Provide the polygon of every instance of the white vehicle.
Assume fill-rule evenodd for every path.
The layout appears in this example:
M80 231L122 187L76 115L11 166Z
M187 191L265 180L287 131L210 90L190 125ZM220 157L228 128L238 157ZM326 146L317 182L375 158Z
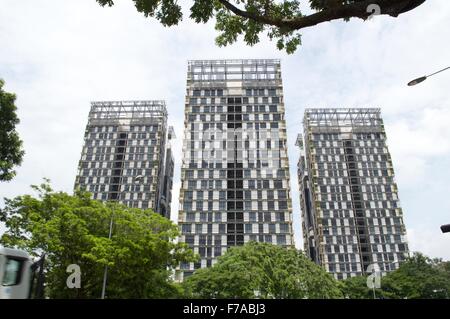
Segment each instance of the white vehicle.
M34 263L28 253L21 250L6 248L0 246L0 299L17 299L38 298L42 297L43 287L43 267L44 257ZM39 270L38 274L35 273Z

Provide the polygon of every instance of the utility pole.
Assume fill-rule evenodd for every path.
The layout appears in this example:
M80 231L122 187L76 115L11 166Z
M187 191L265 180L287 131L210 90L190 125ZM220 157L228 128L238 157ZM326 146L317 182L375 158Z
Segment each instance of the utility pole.
M105 265L103 280L102 288L101 299L105 299L106 287L107 279L108 267L109 266ZM112 213L110 221L109 230L109 234L108 238L111 239L112 235L113 221L115 209L115 203L113 203L112 208ZM133 183L135 183L142 180L143 178L143 176L142 175L138 175L133 179ZM119 195L121 194L120 192ZM120 200L120 195L119 198Z

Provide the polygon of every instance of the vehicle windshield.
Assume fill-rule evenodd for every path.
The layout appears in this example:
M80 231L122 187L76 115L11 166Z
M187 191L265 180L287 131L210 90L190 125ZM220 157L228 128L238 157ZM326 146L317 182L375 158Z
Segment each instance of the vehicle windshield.
M8 258L5 264L5 268L3 276L2 285L5 286L11 286L16 285L21 282L20 281L21 273L21 269L24 261L11 258Z

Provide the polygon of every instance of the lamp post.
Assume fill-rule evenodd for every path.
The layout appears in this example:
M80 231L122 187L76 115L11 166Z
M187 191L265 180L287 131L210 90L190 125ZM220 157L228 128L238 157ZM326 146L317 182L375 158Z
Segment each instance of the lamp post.
M372 270L371 268L372 274L367 279L367 286L369 289L372 288L373 294L373 299L376 299L376 292L375 288L381 288L381 279L383 276L382 272L381 272L378 264L374 263L374 264L369 265L366 271L369 271L369 267L374 268L376 268ZM400 260L394 260L393 262L389 263L384 263L383 262L384 266L386 272L386 267L387 265L400 264ZM380 287L376 287L376 283L377 278L380 280L379 285L380 283ZM369 278L373 280L369 281Z
M106 287L107 279L108 267L109 266L105 265L103 280L102 291L101 295L101 299L105 299ZM113 204L112 207L112 213L110 221L109 230L109 234L108 238L111 239L112 235L113 219L114 214L114 210L115 204ZM137 175L139 176L133 177L133 184L143 179L143 176L141 175ZM119 195L123 194L121 193L123 192L119 192Z
M450 67L446 67L448 68L445 68L429 75L420 77L413 80L408 83L408 86L413 86L418 84L424 81L428 78L434 75L444 71L448 69L450 69Z

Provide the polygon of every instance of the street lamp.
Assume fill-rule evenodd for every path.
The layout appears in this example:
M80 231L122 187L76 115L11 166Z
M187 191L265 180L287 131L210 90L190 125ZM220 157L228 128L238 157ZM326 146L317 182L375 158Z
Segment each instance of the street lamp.
M450 232L450 224L445 224L447 225L443 225L440 227L443 234L444 233Z
M418 84L426 80L427 78L444 71L448 69L450 69L450 67L446 67L448 68L445 68L429 75L420 77L413 80L408 83L408 86L413 86Z
M105 265L103 281L101 297L101 299L105 299L106 285L107 279L108 267L109 266ZM113 220L114 212L114 204L112 207L112 213L110 221L109 230L109 234L108 238L111 239L112 235ZM139 176L133 177L133 183L137 183L135 182L140 181L143 179L143 176L141 175L137 175ZM119 200L120 198L121 192L119 192Z

